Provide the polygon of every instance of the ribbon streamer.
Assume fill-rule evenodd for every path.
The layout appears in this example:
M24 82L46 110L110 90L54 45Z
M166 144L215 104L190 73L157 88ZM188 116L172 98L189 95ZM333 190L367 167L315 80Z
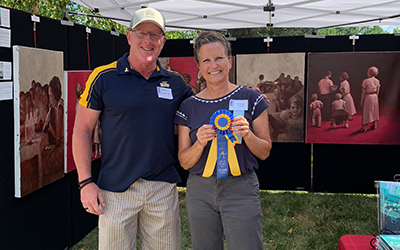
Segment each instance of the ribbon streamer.
M233 117L232 113L227 110L222 109L217 111L211 116L210 120L210 124L215 126L217 133L217 137L213 139L211 145L209 153L203 173L202 177L209 177L213 174L216 164L217 166L217 179L223 178L227 179L228 175L228 163L230 171L233 176L237 176L241 175L236 153L234 147L239 141L236 135L231 133L229 129L230 128Z

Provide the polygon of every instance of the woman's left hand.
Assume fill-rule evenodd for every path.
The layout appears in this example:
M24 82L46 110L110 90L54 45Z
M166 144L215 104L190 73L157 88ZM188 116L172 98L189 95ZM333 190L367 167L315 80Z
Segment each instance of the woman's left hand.
M238 116L232 119L232 126L230 127L230 131L234 134L239 134L243 137L244 137L250 132L248 120L242 116Z

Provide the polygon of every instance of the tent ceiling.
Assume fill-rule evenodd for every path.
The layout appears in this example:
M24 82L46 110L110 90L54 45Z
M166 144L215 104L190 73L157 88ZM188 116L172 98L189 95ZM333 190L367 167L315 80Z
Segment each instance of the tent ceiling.
M98 8L101 16L130 20L134 12L144 5L159 10L165 17L168 30L173 30L179 27L190 29L209 29L220 30L241 28L264 27L269 23L269 12L264 11L264 7L268 4L268 0L150 0L146 1L128 0L72 0L73 2L92 9ZM340 25L345 26L367 26L390 25L400 25L400 0L395 0L276 0L271 3L275 6L274 17L270 18L274 27L306 27L317 28ZM127 26L129 22L117 21ZM363 21L382 19L368 22ZM358 24L354 22L364 22ZM396 18L387 18L392 16Z

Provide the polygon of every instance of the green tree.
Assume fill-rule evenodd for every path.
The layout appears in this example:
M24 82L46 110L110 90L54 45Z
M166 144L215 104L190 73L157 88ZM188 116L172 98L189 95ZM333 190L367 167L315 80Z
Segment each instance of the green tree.
M99 15L98 14L89 9L74 3L69 0L0 0L0 5L3 6L20 10L34 14L58 20L63 19L63 13L66 11L70 11L95 15ZM286 28L264 27L258 28L228 29L229 36L241 38L250 37L268 37L291 36L301 36L307 34L312 34L314 29L310 28ZM116 31L122 34L126 34L127 27L109 19L92 17L81 15L69 15L68 18L72 22L90 27L110 31L114 25ZM367 26L365 27L339 27L320 29L316 30L318 35L334 36L341 35L354 35L377 34L381 34L390 33L384 31L380 26ZM197 36L198 31L194 30L186 30L182 31L167 31L166 35L168 39L191 39ZM400 32L399 28L393 30L393 33Z
M282 28L266 27L262 27L260 28L252 28L234 29L230 29L228 30L229 36L234 37L240 38L253 37L267 37L288 36L299 36L307 34L311 34L311 33L313 29L311 28Z
M366 26L364 27L337 27L321 29L316 30L312 28L274 28L272 27L256 28L232 29L228 30L229 35L233 37L241 38L248 37L267 37L290 36L300 36L313 33L313 31L316 31L318 35L332 36L351 35L381 34L389 33L384 31L381 27L377 26Z
M0 5L6 7L21 10L30 13L58 20L63 20L63 13L66 11L70 11L95 15L98 14L86 8L76 4L68 0L0 0ZM125 35L127 27L108 19L91 17L82 15L69 15L68 17L69 21L79 24L94 28L105 30L110 30L113 25L117 31Z
M183 31L166 31L166 35L168 39L191 39L195 38L198 34L199 33L195 30L185 30Z
M386 34L389 32L385 32L381 27L377 26L365 26L363 27L335 27L331 28L319 29L317 33L319 35L333 36L346 35L358 35L379 34Z
M87 14L96 15L98 14L89 9L74 3L69 0L0 0L0 5L6 7L16 9L30 13L62 21L65 11L69 11ZM125 35L128 28L127 27L116 22L105 18L99 18L82 15L70 14L72 15L68 15L68 20L78 24L84 25L88 27L110 31L114 25L115 31ZM185 31L167 31L166 35L168 39L190 39L197 36L197 32L193 30L189 30Z

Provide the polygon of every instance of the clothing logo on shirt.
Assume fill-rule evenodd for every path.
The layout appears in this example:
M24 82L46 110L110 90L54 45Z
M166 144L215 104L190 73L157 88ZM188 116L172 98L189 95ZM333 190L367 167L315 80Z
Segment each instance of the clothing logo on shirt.
M129 72L129 69L126 67L124 72Z
M169 83L168 85L167 81L162 81L160 84L161 87L169 87Z

